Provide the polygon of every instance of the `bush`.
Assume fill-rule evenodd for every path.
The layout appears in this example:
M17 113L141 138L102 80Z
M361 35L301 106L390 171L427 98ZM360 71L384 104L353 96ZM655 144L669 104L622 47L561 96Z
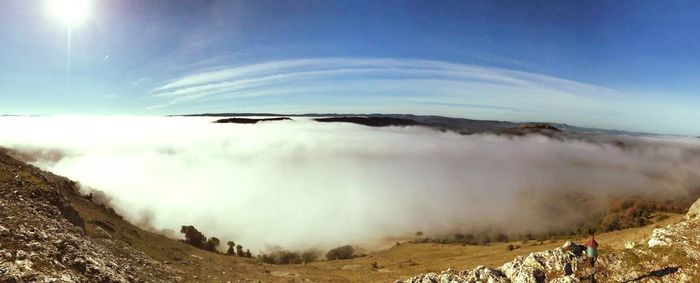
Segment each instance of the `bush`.
M318 253L311 250L306 251L301 254L280 248L281 247L276 247L269 251L259 256L262 262L272 264L295 264L306 263L314 261L318 257Z
M245 257L245 252L243 251L243 247L239 244L240 245L236 245L236 255L239 257Z
M318 250L312 249L310 250L304 251L301 256L302 258L303 263L309 263L315 261L320 257L320 253Z
M330 250L327 252L326 257L329 260L338 260L349 259L353 258L354 254L354 249L353 247L349 245L345 245L345 246L338 247Z
M204 245L204 249L208 251L216 252L217 251L216 248L220 245L220 241L219 239L215 237L212 237L208 239Z
M231 241L228 241L227 244L229 248L227 250L226 254L230 256L235 256L235 249L234 249L236 245L235 242Z
M184 234L185 234L185 242L189 244L198 248L203 249L207 240L205 236L195 228L191 225L187 226L182 226L180 232Z

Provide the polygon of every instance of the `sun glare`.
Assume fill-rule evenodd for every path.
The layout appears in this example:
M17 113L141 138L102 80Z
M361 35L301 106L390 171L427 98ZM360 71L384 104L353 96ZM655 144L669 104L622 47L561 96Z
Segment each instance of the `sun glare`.
M85 21L89 14L90 2L89 0L47 0L47 8L49 13L53 16L60 20L70 27L73 27L78 25Z

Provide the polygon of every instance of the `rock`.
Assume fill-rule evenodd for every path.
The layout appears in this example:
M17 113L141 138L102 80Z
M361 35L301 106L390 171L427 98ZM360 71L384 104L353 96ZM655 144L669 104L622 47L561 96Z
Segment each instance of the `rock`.
M467 275L466 282L472 282L476 281L481 282L485 281L488 282L509 282L508 278L499 270L491 268L484 266L478 266Z
M27 255L28 255L25 251L21 250L17 250L15 254L15 259L21 260L26 259Z
M125 241L106 236L102 238L87 236L84 230L85 222L68 197L80 197L75 195L65 195L75 193L74 186L66 179L24 164L9 157L0 148L0 175L16 176L17 182L0 182L0 251L0 282L171 282L182 281L181 273L152 259L143 253L132 248ZM23 183L27 186L18 186Z
M663 228L657 228L653 230L649 240L648 241L648 247L665 246L669 246L672 242L672 241L669 236L669 234L670 234L668 230Z
M696 201L695 201L689 209L685 217L686 220L700 219L700 199Z
M556 278L548 282L553 283L576 283L581 281L577 278L573 276L566 276L562 277Z

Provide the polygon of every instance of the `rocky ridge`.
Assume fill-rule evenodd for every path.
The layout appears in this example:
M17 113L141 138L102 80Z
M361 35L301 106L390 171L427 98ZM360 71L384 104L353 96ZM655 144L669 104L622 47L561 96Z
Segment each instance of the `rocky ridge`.
M589 282L590 271L594 273L597 282L700 282L700 199L690 208L683 221L653 231L647 243L627 243L625 250L602 250L597 262L595 270L591 269L586 259L585 247L569 241L559 248L538 252L533 252L526 256L519 256L497 268L479 266L471 270L459 270L450 269L437 273L422 274L399 282L414 283L495 282L558 282Z
M152 259L145 254L130 247L127 243L111 238L108 231L103 231L103 237L90 237L85 235L85 222L78 212L71 204L66 196L79 193L76 183L15 160L0 149L0 266L0 282L167 282L180 281L181 275L176 271Z

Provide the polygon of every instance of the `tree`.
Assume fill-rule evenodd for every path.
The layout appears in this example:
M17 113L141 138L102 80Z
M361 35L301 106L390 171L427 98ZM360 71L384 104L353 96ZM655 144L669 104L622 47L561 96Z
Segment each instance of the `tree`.
M239 257L244 257L245 255L244 250L243 252L243 247L239 244L240 245L236 245L236 255Z
M314 249L309 249L311 250L307 250L302 253L301 257L304 264L316 261L319 256L319 251Z
M201 249L201 248L205 247L206 237L195 228L191 225L187 226L182 226L180 232L184 234L185 234L185 242L191 245Z
M465 235L464 234L464 239L467 243L472 244L474 243L474 239L475 239L474 235L470 233L469 233Z
M209 251L216 252L216 248L220 245L220 241L219 239L215 237L210 237L206 242L204 246L204 249Z
M423 232L419 231L418 232L417 231L415 235L417 235L415 236L419 238L423 236Z
M354 248L349 245L345 245L347 246L343 246L332 249L327 252L326 257L328 260L332 260L341 259L339 260L353 258L354 254Z
M231 256L235 256L235 252L234 247L237 245L232 241L228 241L227 244L229 248L228 249L226 253L226 254Z
M244 256L248 258L251 258L252 256L252 254L249 249L246 249Z

